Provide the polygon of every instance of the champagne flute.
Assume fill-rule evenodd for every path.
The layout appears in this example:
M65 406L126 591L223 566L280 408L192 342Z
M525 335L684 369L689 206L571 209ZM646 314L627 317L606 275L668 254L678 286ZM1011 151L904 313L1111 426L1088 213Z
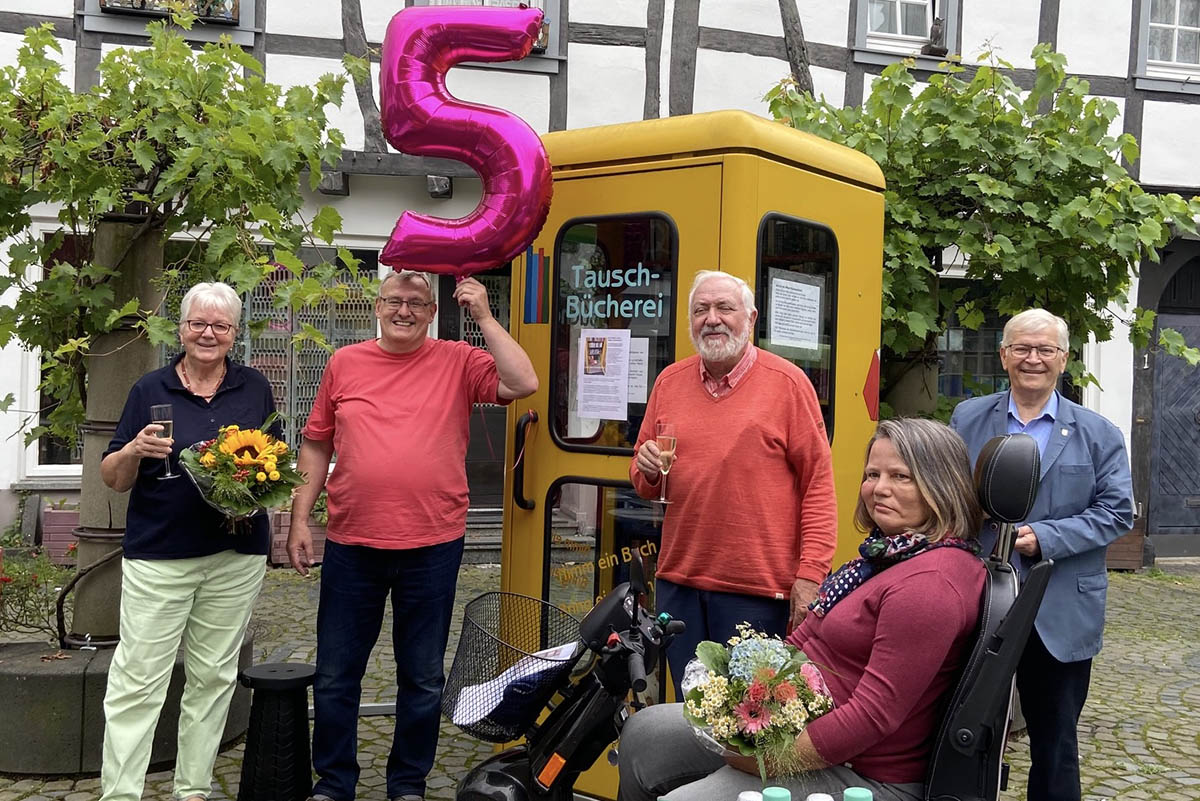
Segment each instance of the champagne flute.
M666 504L671 503L665 496L667 477L674 462L677 443L675 425L671 423L658 422L656 428L656 442L659 450L660 470L662 477L660 481L660 495L656 502Z
M162 427L161 431L155 435L160 438L173 438L173 409L172 404L159 404L150 406L150 422ZM157 477L161 480L177 478L179 476L171 471L170 453L165 460L166 469L164 475Z

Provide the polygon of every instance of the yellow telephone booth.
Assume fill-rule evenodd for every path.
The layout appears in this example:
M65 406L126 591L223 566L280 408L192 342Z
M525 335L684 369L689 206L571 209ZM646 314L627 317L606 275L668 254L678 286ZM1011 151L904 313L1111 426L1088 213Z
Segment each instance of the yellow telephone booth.
M712 268L740 276L754 289L759 313L755 343L801 365L815 385L831 438L839 508L839 559L849 557L858 541L851 524L865 447L877 417L884 178L877 165L865 155L744 112L724 111L548 134L543 138L553 166L554 197L544 229L513 270L512 331L539 371L540 391L510 407L501 574L503 589L543 598L581 618L598 598L625 578L633 550L641 552L652 575L663 509L634 495L627 476L633 447L654 379L671 362L691 354L687 297L695 271ZM582 777L579 790L590 795L615 798L615 771L606 766Z

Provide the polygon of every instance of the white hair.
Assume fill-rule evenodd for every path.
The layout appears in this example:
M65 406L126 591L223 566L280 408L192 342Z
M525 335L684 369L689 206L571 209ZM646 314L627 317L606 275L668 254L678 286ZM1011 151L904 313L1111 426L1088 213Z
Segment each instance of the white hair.
M242 316L242 300L234 289L226 283L218 282L203 282L195 285L185 294L180 306L180 325L181 329L190 317L193 307L212 309L224 313L236 328Z
M744 306L748 312L756 312L756 308L753 291L745 280L731 274L715 270L700 270L695 275L688 297L688 306L690 310L696 292L703 283L714 278L723 278L733 281L740 289Z
M386 275L381 282L379 289L381 296L385 285L391 280L394 279L399 282L413 281L416 282L423 282L428 292L431 301L434 296L434 292L431 279L427 273L413 270L401 269L403 270L396 270Z
M1051 326L1055 327L1058 341L1058 346L1065 351L1069 351L1069 330L1066 321L1062 318L1042 308L1031 308L1014 316L1004 325L1001 347L1008 347L1016 335L1040 330Z

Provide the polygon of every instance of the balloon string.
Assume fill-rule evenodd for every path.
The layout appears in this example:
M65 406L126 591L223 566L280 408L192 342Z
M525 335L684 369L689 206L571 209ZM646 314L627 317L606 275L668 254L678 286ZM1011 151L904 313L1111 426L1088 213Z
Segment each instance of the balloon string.
M489 430L487 424L487 418L484 413L482 404L475 404L480 416L485 439L491 459L495 461L497 457L493 445Z

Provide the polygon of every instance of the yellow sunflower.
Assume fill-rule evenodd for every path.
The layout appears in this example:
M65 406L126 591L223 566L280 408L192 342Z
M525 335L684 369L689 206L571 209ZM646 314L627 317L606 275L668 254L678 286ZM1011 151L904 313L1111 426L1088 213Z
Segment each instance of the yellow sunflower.
M274 443L271 437L256 429L227 431L224 439L219 446L221 451L233 456L235 464L242 467L262 465L274 451Z

